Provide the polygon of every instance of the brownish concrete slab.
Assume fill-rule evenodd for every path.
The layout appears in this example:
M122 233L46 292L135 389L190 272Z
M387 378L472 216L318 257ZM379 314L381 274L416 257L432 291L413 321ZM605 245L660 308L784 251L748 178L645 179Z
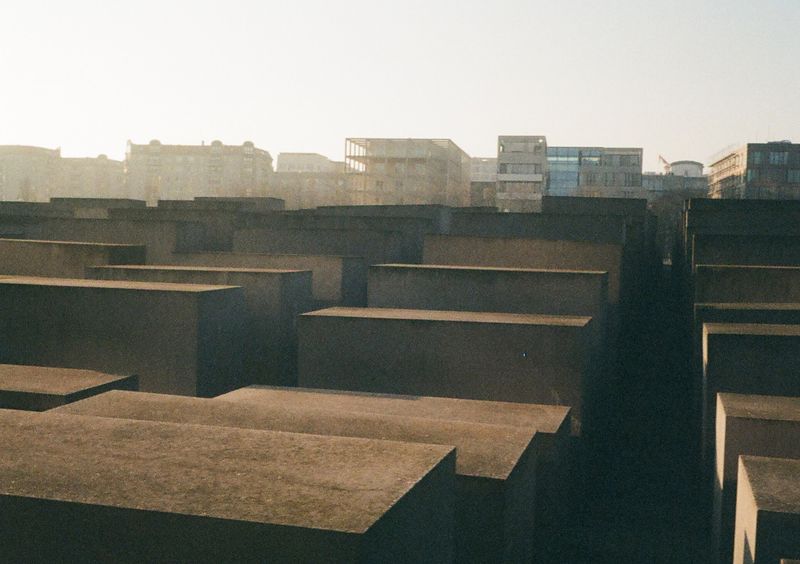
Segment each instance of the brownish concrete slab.
M239 287L19 277L0 278L0 343L0 362L97 370L111 374L138 374L140 390L189 395L212 396L241 386L244 325L246 319L243 292Z
M425 561L450 562L452 558L452 500L454 453L450 447L360 439L67 415L1 411L0 432L0 543L11 560L29 559L143 561L263 561L265 557L277 562L320 561L353 562Z
M290 401L279 404L232 402L130 392L111 392L58 409L60 413L254 429L447 445L456 447L456 561L475 562L496 559L504 561L530 561L533 557L532 537L535 505L536 431L528 428L438 419L430 419L362 412L342 411L295 405Z
M796 376L800 370L800 325L706 323L703 327L703 378L702 383L703 457L710 472L714 454L716 415L716 394L720 392L780 396L800 396L800 379Z
M722 393L717 395L716 448L715 464L716 474L714 493L713 529L717 540L720 562L731 562L736 510L737 470L739 455L748 455L785 458L800 458L800 398L733 394Z
M145 266L131 265L88 268L86 273L89 278L108 280L128 280L144 282L219 285L238 286L242 288L247 316L244 349L244 359L245 382L250 383L281 385L296 385L296 357L297 353L296 316L312 309L312 275L311 271L162 265L158 266L149 265Z
M279 407L289 405L305 409L321 409L343 413L368 413L440 420L447 422L466 422L519 427L536 432L537 452L537 498L536 517L537 527L543 524L554 525L564 516L565 498L570 470L570 407L562 406L475 400L444 397L399 395L302 388L284 388L261 386L248 386L220 396L216 400Z
M332 308L302 315L298 319L298 384L303 387L500 401L513 401L571 406L572 432L576 436L591 430L603 384L596 376L597 367L590 362L593 344L590 318L583 317L424 310L406 310L375 308Z
M746 456L740 456L738 470L736 523L733 559L734 564L777 564L783 557L800 557L800 460Z
M362 305L366 304L367 268L363 258L347 256L307 255L290 255L238 252L194 252L192 253L175 253L170 262L174 264L203 266L295 269L312 271L312 293L317 307L327 307L335 305Z
M800 267L781 266L733 265L700 264L695 267L694 283L695 295L695 302L758 303L783 303L800 302Z
M107 374L95 371L20 365L10 365L0 364L0 408L42 411L82 399L114 389L129 390L138 390L138 377Z
M30 276L45 276L82 278L86 266L99 265L144 263L146 259L146 250L145 246L95 243L17 239L2 238L0 242L0 274Z

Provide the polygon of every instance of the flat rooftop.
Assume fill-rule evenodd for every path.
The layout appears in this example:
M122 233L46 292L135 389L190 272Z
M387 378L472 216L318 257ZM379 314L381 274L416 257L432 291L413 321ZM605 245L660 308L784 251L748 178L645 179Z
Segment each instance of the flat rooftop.
M417 264L400 264L391 263L385 264L372 265L378 267L383 267L409 269L438 270L475 271L489 271L516 272L539 273L567 274L586 275L598 275L607 274L607 271L595 270L553 269L523 268L483 266L457 265Z

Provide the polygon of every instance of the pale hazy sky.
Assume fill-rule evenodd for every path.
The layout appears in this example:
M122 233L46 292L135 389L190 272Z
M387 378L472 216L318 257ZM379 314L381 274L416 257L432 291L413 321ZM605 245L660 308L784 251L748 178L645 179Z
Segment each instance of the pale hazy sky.
M197 143L217 139L234 145L249 140L272 153L309 150L342 160L345 137L447 137L473 156L494 156L499 134L545 134L552 145L642 146L645 150L645 170L656 170L658 153L671 160L691 159L707 162L711 155L731 143L788 138L800 143L800 0L648 0L350 1L145 1L0 1L0 143L61 147L64 156L124 156L125 142Z

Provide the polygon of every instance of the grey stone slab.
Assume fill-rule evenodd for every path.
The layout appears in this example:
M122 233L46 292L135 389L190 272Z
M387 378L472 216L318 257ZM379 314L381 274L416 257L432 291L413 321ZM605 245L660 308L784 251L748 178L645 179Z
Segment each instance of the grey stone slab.
M717 398L716 442L713 524L720 562L731 562L736 510L737 470L739 455L746 455L785 458L800 458L800 398L720 393Z
M138 377L134 375L113 375L94 371L22 365L10 365L0 364L0 409L16 409L32 411L44 411L114 389L127 390L138 390Z
M140 221L102 219L85 219L43 218L25 227L26 238L37 239L130 244L147 246L147 260L157 263L169 262L173 253L201 250L205 244L205 229L201 224L188 222Z
M572 407L572 432L580 436L583 421L591 428L596 411L595 399L601 386L589 361L592 349L591 319L586 317L373 308L331 308L302 315L298 320L299 353L298 364L298 383L303 387L490 400L567 405Z
M128 392L112 392L59 409L60 413L268 430L321 435L344 436L452 446L456 448L456 562L484 562L490 560L510 562L530 562L534 555L533 538L538 435L532 428L440 419L431 419L353 411L345 411L297 405L290 399L282 403L236 402Z
M541 269L595 270L608 272L609 300L613 306L620 302L623 259L623 246L619 244L601 243L593 243L581 241L558 241L538 239L528 239L430 235L425 237L424 263L442 265L484 266Z
M126 245L57 241L27 240L0 238L0 275L47 276L73 278L83 278L86 267L96 265L133 264L144 264L146 260L146 248L140 245Z
M221 395L216 399L224 401L253 403L278 407L288 405L306 408L332 410L344 413L358 412L420 418L520 427L537 432L537 504L536 515L537 529L543 525L557 525L565 512L565 495L568 479L571 475L569 434L570 428L570 407L547 405L476 400L442 397L386 394L303 388L283 388L260 386L250 386Z
M451 447L363 439L45 413L0 411L0 544L10 561L151 561L218 562L222 561L329 562L452 561L453 498L455 453Z
M710 302L721 303L800 303L800 267L738 265L711 265L701 264L696 267L694 281L695 294L694 301L698 303Z
M130 280L144 282L238 286L242 288L247 316L244 349L245 382L278 385L296 385L296 359L297 339L295 325L297 315L313 309L311 291L312 271L252 269L229 267L214 267L155 265L140 266L116 266L91 268L86 271L89 278L104 280Z
M739 458L737 493L736 524L733 557L734 564L778 564L781 558L800 558L800 460L746 456Z
M716 394L721 392L747 394L785 396L791 397L800 396L800 326L793 325L741 324L726 324L708 323L704 326L702 399L703 421L702 454L709 467L714 454L716 416Z
M244 296L240 287L24 277L0 278L0 362L88 369L121 374L138 374L141 391L210 396L241 386L242 381L242 353L245 313Z
M737 235L694 234L692 240L692 267L702 264L717 265L800 266L800 236L776 235L759 235L755 234Z
M287 253L308 254L327 254L363 257L370 264L404 261L403 248L403 237L400 232L359 229L279 229L256 228L237 230L234 235L234 243L233 250L239 252Z
M312 294L318 308L340 305L360 306L366 304L367 276L367 268L364 259L360 257L323 255L280 255L261 253L236 252L232 253L214 252L196 252L174 254L171 263L176 264L200 266L312 270Z

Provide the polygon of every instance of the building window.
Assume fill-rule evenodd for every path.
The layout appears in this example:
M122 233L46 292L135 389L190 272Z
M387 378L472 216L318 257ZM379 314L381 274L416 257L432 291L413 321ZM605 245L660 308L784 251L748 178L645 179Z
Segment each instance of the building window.
M788 182L791 183L800 183L800 169L792 169L788 171Z
M747 171L747 175L746 177L748 182L751 181L758 180L760 176L759 171L758 169L748 169Z
M751 158L751 164L756 165L761 165L763 162L763 153L757 151L752 153Z
M769 152L769 165L786 165L788 158L788 152Z

